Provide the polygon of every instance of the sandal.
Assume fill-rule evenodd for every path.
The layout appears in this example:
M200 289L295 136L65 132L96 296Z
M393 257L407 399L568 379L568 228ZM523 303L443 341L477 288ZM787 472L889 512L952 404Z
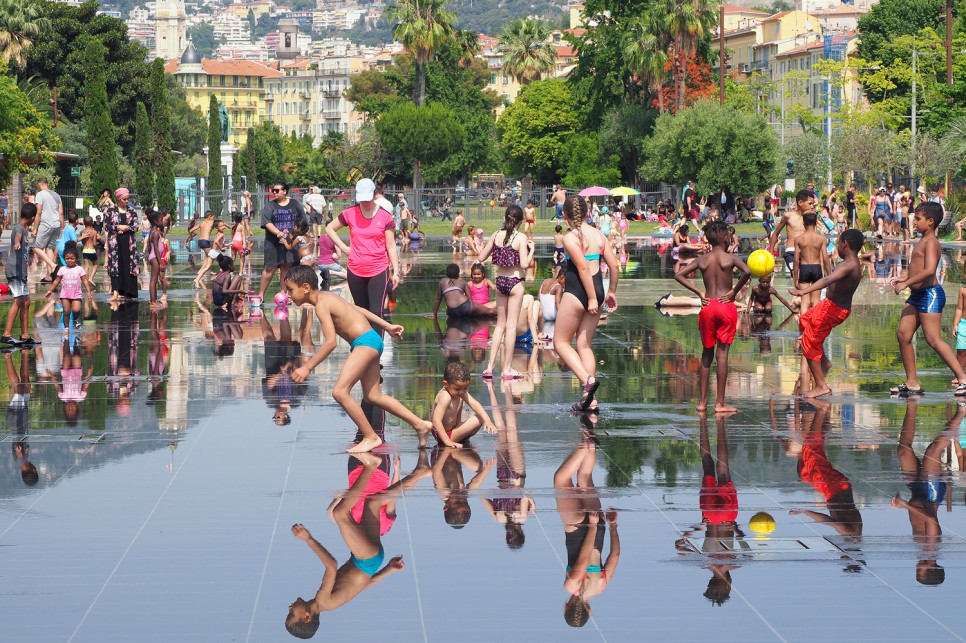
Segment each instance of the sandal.
M896 387L890 388L890 394L897 395L900 397L907 397L912 395L919 396L923 395L925 392L923 388L913 389L909 388L904 382ZM961 384L956 390L956 395L966 395L966 384ZM959 392L962 387L962 393Z
M954 396L959 397L966 397L966 383L959 383L954 392Z
M493 375L491 370L484 370L482 374L482 378L485 380L491 380L493 379Z
M590 406L594 399L594 396L600 385L600 383L595 377L593 382L589 382L583 386L583 392L580 399L577 404L574 405L575 409L580 412L586 412Z

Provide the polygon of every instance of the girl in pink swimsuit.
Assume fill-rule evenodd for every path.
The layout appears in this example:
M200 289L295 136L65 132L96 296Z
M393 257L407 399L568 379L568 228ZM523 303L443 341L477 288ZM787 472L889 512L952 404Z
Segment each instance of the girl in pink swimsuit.
M474 263L471 268L471 281L469 285L471 296L471 301L483 305L495 307L495 302L490 302L490 292L491 288L495 288L491 281L485 278L485 269L482 263Z

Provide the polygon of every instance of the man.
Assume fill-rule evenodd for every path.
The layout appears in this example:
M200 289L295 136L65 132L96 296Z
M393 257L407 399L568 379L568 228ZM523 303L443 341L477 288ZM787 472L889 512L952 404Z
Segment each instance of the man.
M555 210L554 219L563 220L563 212L564 204L566 201L567 195L566 191L563 187L558 185L555 189L551 198Z
M848 191L846 192L845 203L845 207L847 215L847 222L848 226L853 227L855 226L857 210L856 199L856 187L854 184L850 184Z
M317 240L323 232L323 219L325 215L326 204L326 200L321 193L321 189L316 186L310 186L303 202L308 214L312 228L312 234Z
M698 213L697 198L694 181L689 181L687 188L684 193L683 201L684 205L684 214L686 219L697 219Z
M63 207L60 196L49 189L47 178L40 178L37 183L37 193L34 200L38 210L38 215L35 219L31 233L34 239L33 251L40 260L47 264L51 272L57 268L56 257L56 243L61 234L65 224ZM48 282L53 278L49 273L41 282Z

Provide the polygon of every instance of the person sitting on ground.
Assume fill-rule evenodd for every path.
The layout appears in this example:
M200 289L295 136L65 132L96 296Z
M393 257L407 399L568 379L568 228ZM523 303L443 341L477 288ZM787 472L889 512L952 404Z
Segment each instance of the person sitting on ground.
M772 285L772 275L759 278L758 284L749 290L748 309L757 314L770 314L773 309L771 297L775 296L790 312L795 313L796 311L792 305L786 300L782 296Z
M452 263L446 267L445 277L441 279L439 283L436 304L433 311L433 318L437 317L441 304L445 299L447 315L451 317L462 317L495 316L496 308L473 301L469 285L460 276L460 268L458 264Z
M448 363L444 372L443 387L434 399L431 419L433 426L432 433L440 447L462 448L468 440L483 428L492 433L496 433L496 428L480 402L469 394L470 372L464 363L457 361ZM475 414L467 420L463 421L463 410L464 402ZM420 433L420 448L424 448L426 439L425 433Z

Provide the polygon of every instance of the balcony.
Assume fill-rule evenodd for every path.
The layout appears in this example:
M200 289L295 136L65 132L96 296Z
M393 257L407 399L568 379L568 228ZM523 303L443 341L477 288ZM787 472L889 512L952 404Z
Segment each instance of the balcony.
M264 95L264 100L267 102L271 102L275 100L275 96L274 93L270 92L266 92Z
M324 97L331 98L336 98L341 97L342 93L343 93L343 89L340 88L336 89L326 89L321 92Z
M300 96L302 100L311 100L312 98L311 92L307 91L300 91Z
M307 112L302 112L300 115L300 119L303 121L311 121L312 116L311 113L306 111Z
M743 74L749 74L752 72L751 63L739 63L739 72Z
M325 111L322 113L324 120L341 120L341 112L337 111Z
M766 71L769 67L769 61L765 60L756 60L748 64L750 69L749 73L755 71Z

